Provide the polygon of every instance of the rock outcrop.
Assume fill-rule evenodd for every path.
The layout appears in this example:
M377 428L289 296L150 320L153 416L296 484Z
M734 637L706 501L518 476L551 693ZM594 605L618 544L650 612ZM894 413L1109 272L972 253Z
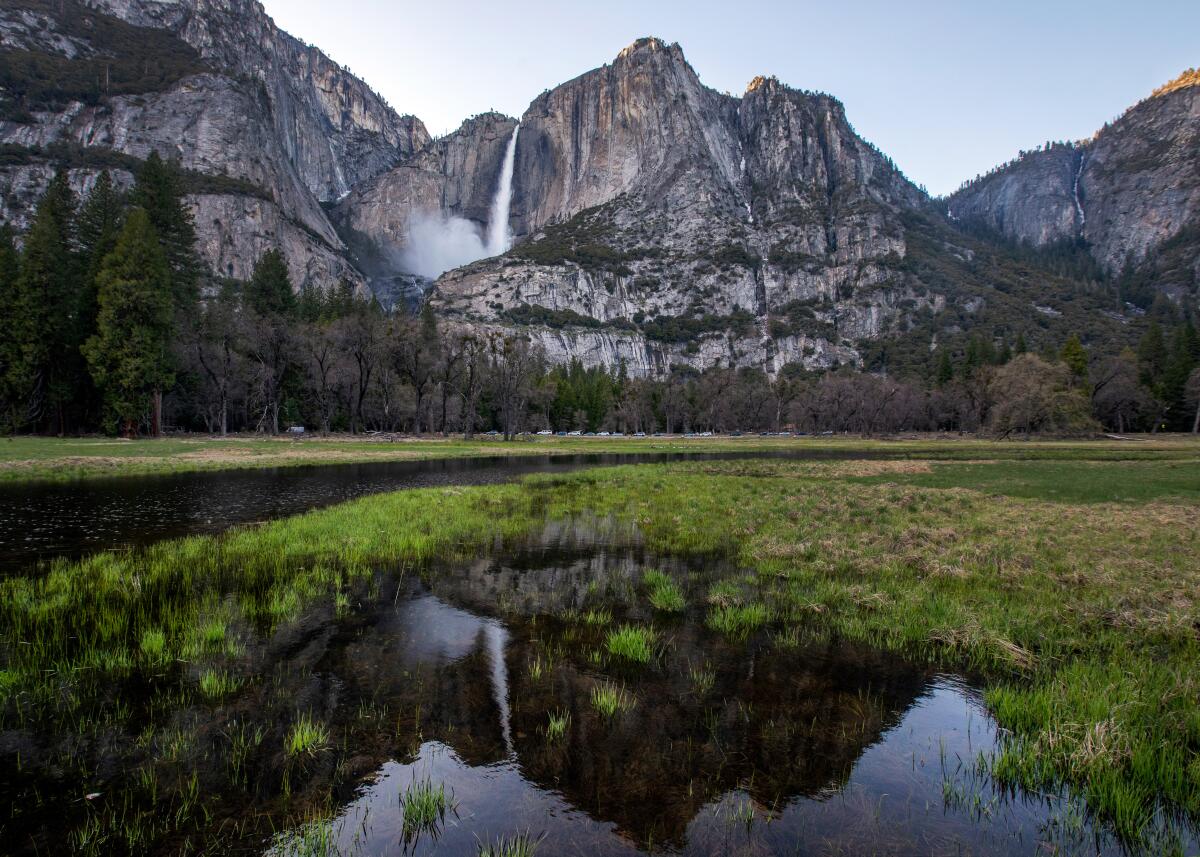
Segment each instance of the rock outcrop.
M362 283L362 276L347 259L346 248L322 208L425 146L430 138L418 119L399 116L365 85L316 50L279 31L255 0L87 0L85 5L69 0L48 13L43 3L24 8L19 0L0 12L0 49L78 60L112 54L114 33L124 38L122 49L141 32L164 32L178 41L172 55L197 57L189 72L152 90L70 102L55 109L30 111L0 120L0 142L16 152L27 150L29 163L0 172L7 219L20 226L52 174L42 153L66 151L93 176L99 169L85 167L90 159L103 160L110 152L142 160L154 151L197 173L234 181L220 193L191 197L201 252L216 274L245 277L262 251L276 245L285 253L296 287L329 285L343 278ZM115 17L127 30L92 26L99 15Z
M887 356L863 347L906 337L911 355L936 349L938 327L929 320L941 315L954 337L967 324L1033 313L1033 293L1021 285L996 298L989 283L970 273L974 254L926 195L908 181L882 153L855 134L839 101L827 95L797 91L772 78L757 78L740 99L704 87L677 45L644 38L623 51L614 62L538 97L522 118L514 178L513 229L522 239L510 254L452 271L439 279L430 298L438 313L488 331L520 328L558 361L579 359L589 366L622 362L630 374L661 374L674 367L746 366L777 372L790 364L815 369L845 364L884 367ZM923 261L941 255L941 271Z

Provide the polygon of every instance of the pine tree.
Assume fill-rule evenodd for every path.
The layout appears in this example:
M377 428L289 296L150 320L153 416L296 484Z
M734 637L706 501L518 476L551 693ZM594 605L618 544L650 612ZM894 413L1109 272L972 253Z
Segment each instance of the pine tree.
M274 316L291 317L297 312L297 303L286 264L280 250L272 249L263 254L256 264L251 278L246 287L245 294L245 302L252 311L263 316Z
M1162 330L1157 321L1152 319L1149 324L1146 332L1140 340L1137 353L1142 383L1153 391L1158 387L1167 359L1167 351Z
M1191 427L1187 419L1190 410L1187 406L1185 390L1189 376L1197 364L1192 355L1190 338L1187 326L1180 326L1174 335L1171 346L1164 364L1159 385L1160 397L1166 407L1166 420L1172 430L1184 431Z
M1088 369L1088 354L1077 335L1072 335L1065 344L1060 354L1060 358L1070 371L1073 378L1077 381L1086 378Z
M98 309L98 277L105 259L115 249L125 212L125 198L114 185L109 172L101 173L79 213L77 229L81 258L75 340L81 354L83 345L96 333ZM77 393L77 406L87 415L89 422L94 422L100 404L94 384L86 367L79 374L82 382Z
M171 273L167 259L147 213L136 207L129 215L112 253L107 256L99 275L99 310L96 333L83 348L97 388L102 391L110 422L128 436L133 434L140 419L154 404L160 393L174 382L169 348L173 332L173 312L171 296Z
M152 153L139 171L131 202L145 211L157 235L167 260L171 277L171 290L176 310L191 318L198 295L201 268L195 252L195 230L192 216L184 201L183 175L177 163L164 161L157 153Z
M19 387L13 386L13 372L21 364L19 344L16 331L16 324L19 305L17 288L19 275L19 257L14 244L12 231L8 225L0 226L0 429L15 431L19 426L14 414L19 398Z
M951 356L948 349L942 347L935 379L936 384L939 388L944 387L953 380L954 372Z
M77 235L87 275L93 280L98 273L105 257L115 248L125 211L125 199L113 183L110 174L106 171L100 174L79 213L77 224Z
M60 171L39 203L32 225L26 237L14 299L11 329L17 356L12 367L12 383L17 396L24 404L20 423L38 423L44 415L50 416L53 430L61 433L66 431L67 410L74 398L73 384L78 382L79 358L77 341L78 275L77 258L73 248L75 202L65 174Z
M1019 356L1028 353L1028 347L1024 334L1020 333L1018 336L1015 347L1015 354Z

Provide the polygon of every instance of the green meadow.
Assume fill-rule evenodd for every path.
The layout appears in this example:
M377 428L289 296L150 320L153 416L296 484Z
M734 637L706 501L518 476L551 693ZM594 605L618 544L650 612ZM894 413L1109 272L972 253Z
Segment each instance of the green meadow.
M186 776L166 774L189 728L170 714L182 706L219 707L250 685L270 681L270 662L261 644L318 605L350 611L382 567L423 575L554 520L588 512L634 525L655 554L721 556L738 571L687 598L665 574L648 572L639 592L661 615L679 611L694 597L704 598L708 627L734 641L767 629L780 643L842 637L968 674L984 687L986 704L1008 737L986 772L1003 782L1044 794L1067 790L1083 799L1095 818L1133 844L1166 818L1194 827L1200 816L1200 445L1167 441L1153 445L897 443L895 460L800 461L764 460L692 462L599 469L496 486L418 490L370 497L289 519L74 561L58 560L30 574L0 581L0 730L56 736L56 751L38 764L68 767L86 782L105 753L117 753L171 813L141 812L136 801L97 817L73 842L82 854L202 828L219 796L192 793ZM297 703L278 748L284 783L345 740ZM613 624L604 643L608 655L636 667L669 642L649 628ZM243 720L230 724L212 751L225 759L231 783L261 727ZM405 797L405 823L419 827L446 812L449 798L418 782ZM611 718L635 703L622 687L597 686L593 705ZM560 741L571 720L551 712L546 738ZM701 691L713 681L700 667L692 678Z
M525 436L509 443L479 435L475 439L344 436L291 438L264 438L260 436L217 438L191 435L160 439L8 437L0 440L0 482L75 480L94 477L140 476L215 470L269 468L429 459L526 455L568 455L588 453L777 452L851 453L942 460L1190 460L1200 455L1200 443L1193 438L1144 436L1136 441L997 442L971 439L909 439L873 440L856 437L663 437L631 438Z

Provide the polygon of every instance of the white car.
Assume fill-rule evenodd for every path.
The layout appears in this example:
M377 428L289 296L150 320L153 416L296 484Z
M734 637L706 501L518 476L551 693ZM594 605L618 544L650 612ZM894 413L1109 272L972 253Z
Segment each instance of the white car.
M576 430L568 433L568 437L577 437L582 436L582 431Z
M543 430L538 432L538 436L553 436L553 432L550 430Z

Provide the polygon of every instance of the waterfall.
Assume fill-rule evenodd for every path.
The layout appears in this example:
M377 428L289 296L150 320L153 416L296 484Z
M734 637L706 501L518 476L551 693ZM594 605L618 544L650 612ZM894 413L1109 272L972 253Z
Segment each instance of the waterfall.
M1074 180L1073 191L1074 201L1079 222L1078 232L1082 236L1083 230L1087 223L1085 210L1082 204L1080 192L1080 183L1086 164L1087 156L1086 151L1081 151L1079 157L1079 163Z
M520 128L518 124L509 140L496 193L491 206L486 245L487 252L493 256L501 255L511 249L512 237L509 225L517 140Z

